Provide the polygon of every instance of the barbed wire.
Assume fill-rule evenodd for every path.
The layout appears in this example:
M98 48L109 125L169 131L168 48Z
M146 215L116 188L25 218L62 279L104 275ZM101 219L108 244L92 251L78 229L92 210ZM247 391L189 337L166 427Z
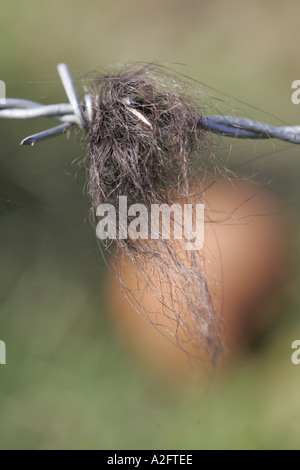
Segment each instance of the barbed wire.
M28 136L21 141L20 145L33 145L37 142L45 139L59 135L75 126L79 126L82 130L88 130L88 123L92 120L93 114L93 104L96 97L89 94L85 94L83 100L80 101L69 69L66 64L62 63L57 66L62 83L69 101L69 103L63 103L46 105L33 101L22 99L8 98L0 100L0 118L7 119L29 119L42 117L46 117L61 122L61 124L41 132ZM274 126L261 122L245 118L230 116L213 116L207 116L199 117L198 122L200 127L207 131L230 137L249 139L265 139L274 138L296 144L300 144L300 125L296 126ZM135 102L132 98L128 97L131 102Z

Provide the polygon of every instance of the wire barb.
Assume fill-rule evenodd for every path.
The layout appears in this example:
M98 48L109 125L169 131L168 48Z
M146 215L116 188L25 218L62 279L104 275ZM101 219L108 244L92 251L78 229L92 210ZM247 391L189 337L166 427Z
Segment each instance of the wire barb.
M84 115L82 111L81 106L77 92L73 82L71 74L66 64L61 63L57 65L57 69L68 98L78 122L77 122L80 128L84 129L86 126Z
M62 124L52 128L32 135L25 138L21 141L20 145L33 145L37 142L45 139L59 135L74 126L79 126L82 130L87 131L89 123L92 119L93 115L93 102L97 97L85 93L83 100L80 101L69 69L66 64L60 63L57 67L58 72L69 101L69 103L65 103L46 105L29 100L9 98L0 103L0 118L13 119L27 119L41 117L47 117L56 121L60 121ZM231 116L205 116L198 119L199 126L208 131L226 136L237 138L252 139L261 139L274 138L296 144L300 144L300 126L287 126L277 127L253 120ZM139 111L133 110L134 114L145 123L152 127L146 118Z

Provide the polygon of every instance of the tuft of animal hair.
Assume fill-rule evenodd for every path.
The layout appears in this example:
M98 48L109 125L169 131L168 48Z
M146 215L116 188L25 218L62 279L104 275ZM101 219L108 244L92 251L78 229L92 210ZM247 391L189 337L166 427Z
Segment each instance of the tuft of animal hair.
M94 97L93 113L86 140L86 164L88 176L88 189L94 208L104 203L113 204L118 214L119 196L127 196L129 205L137 203L143 204L150 210L151 204L204 202L204 195L195 190L197 179L210 168L216 173L217 166L210 167L214 156L211 146L209 134L200 127L204 108L191 98L189 86L181 80L176 79L162 68L151 65L135 66L129 64L116 74L108 75L92 80L91 91ZM200 251L185 252L183 242L175 239L166 240L161 238L159 240L129 239L115 241L118 262L113 263L115 273L122 289L133 306L152 324L181 348L216 366L222 349L223 326L220 310L214 303L215 294L208 285L206 263ZM136 280L135 287L126 285L122 271L125 261L130 261ZM159 308L154 311L143 301L148 291L158 300ZM138 284L139 274L145 279L146 289L141 291ZM166 319L173 324L172 328L163 324Z

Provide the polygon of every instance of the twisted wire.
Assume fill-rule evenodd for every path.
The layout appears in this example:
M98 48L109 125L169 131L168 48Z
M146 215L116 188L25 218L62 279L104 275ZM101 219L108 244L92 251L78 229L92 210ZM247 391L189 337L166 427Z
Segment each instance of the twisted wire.
M7 119L29 119L42 117L46 117L61 123L59 125L35 134L28 136L21 141L20 145L33 145L37 142L61 134L74 126L78 126L84 131L88 129L88 123L92 120L93 112L93 101L96 98L89 94L85 94L82 101L79 100L75 86L70 72L66 64L58 64L57 68L69 102L49 105L44 105L38 102L22 99L8 98L0 100L0 118ZM213 116L199 117L198 124L205 130L225 136L237 138L252 139L265 139L274 138L296 144L300 144L300 126L275 126L245 118L230 116Z

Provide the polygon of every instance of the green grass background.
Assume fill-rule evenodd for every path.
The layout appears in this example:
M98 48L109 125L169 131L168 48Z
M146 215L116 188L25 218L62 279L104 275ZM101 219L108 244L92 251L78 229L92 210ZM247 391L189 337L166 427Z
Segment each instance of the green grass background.
M162 383L119 343L109 321L106 305L106 270L98 249L94 233L88 221L89 202L83 194L85 175L72 162L83 155L78 136L60 137L29 148L18 147L23 137L52 125L46 120L0 122L0 337L7 345L7 366L0 366L0 449L92 448L105 449L133 449L300 448L300 368L291 364L291 341L300 338L300 306L299 279L296 275L287 286L284 300L275 306L281 313L280 326L266 336L257 352L237 358L236 365L214 381L207 393L197 385L179 391L176 387ZM279 125L282 121L300 125L300 108L291 103L291 82L300 78L299 46L300 42L299 21L300 7L298 1L177 0L47 1L30 0L14 2L2 0L0 4L1 78L7 85L7 96L31 99L46 103L65 101L65 95L56 71L57 62L67 62L81 94L81 79L87 72L132 61L148 61L165 64L224 93L212 93L236 112ZM277 142L237 142L231 154L231 162L246 163L240 170L273 180L273 185L293 201L295 228L290 240L296 241L293 260L296 268L299 263L299 197L300 155L298 147ZM224 138L224 145L232 144Z

